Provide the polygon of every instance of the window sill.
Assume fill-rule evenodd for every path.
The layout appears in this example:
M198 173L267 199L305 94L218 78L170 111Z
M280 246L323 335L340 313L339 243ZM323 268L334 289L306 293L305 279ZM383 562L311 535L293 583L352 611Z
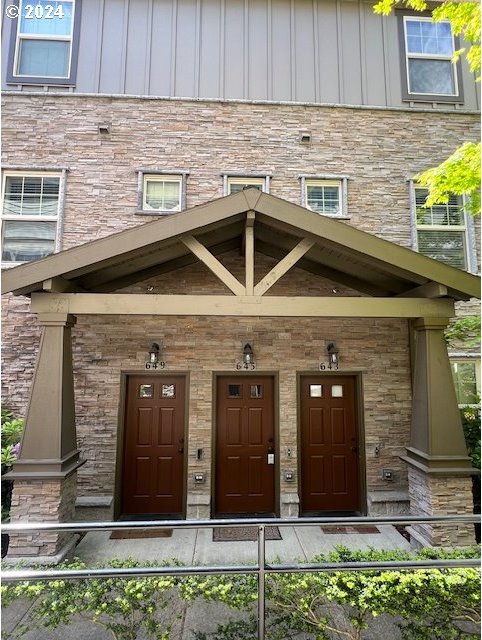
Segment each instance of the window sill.
M464 99L459 96L451 96L435 95L431 96L427 95L417 94L410 96L406 96L402 98L402 102L410 103L442 104L440 105L449 104L457 104L464 105Z

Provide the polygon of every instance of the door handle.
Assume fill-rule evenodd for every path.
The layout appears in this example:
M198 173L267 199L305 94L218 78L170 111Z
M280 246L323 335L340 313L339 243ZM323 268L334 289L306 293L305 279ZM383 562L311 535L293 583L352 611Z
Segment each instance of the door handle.
M359 450L358 449L356 446L352 446L351 449L352 452L355 453Z
M179 444L178 451L179 453L183 453L184 449L184 445L183 447L184 442L184 438L180 438L179 440Z

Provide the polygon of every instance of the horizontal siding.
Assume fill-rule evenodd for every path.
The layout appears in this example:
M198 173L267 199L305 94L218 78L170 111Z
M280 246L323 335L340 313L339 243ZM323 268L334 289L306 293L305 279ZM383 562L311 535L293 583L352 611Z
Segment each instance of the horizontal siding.
M83 0L81 35L76 92L164 96L197 98L290 101L397 107L404 106L401 97L400 58L396 16L383 18L374 14L372 2L360 0ZM473 77L464 64L464 108L478 109L479 105ZM9 33L3 40L5 64Z

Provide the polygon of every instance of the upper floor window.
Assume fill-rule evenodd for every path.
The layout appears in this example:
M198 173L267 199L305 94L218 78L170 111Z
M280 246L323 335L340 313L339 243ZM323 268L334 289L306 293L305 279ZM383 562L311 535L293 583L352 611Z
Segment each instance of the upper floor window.
M41 258L53 253L57 247L58 226L61 186L61 176L57 173L40 173L24 174L17 172L13 172L4 174L2 205L2 262L25 262Z
M175 212L181 210L181 202L182 180L182 176L172 176L168 175L164 176L144 175L143 206L143 211L166 212Z
M78 43L78 29L80 0L39 0L35 2L19 1L18 18L14 21L7 81L11 83L46 84L73 84L75 80L75 71Z
M325 177L300 176L302 196L301 199L302 205L315 212L326 216L337 217L347 217L347 205L346 201L347 181L346 177L339 178Z
M225 189L226 196L249 188L256 188L264 192L269 192L269 176L257 177L242 177L226 176L227 179Z
M413 100L438 101L454 101L461 97L461 90L457 64L452 61L456 46L450 23L445 21L435 23L430 17L418 17L410 15L403 15L403 41L404 47L406 92L405 99Z
M427 207L423 207L428 193L427 189L415 186L414 191L417 244L419 252L452 266L462 269L468 269L470 265L468 257L467 224L462 196L450 196L448 203Z
M168 170L147 169L143 170L138 170L138 214L161 215L176 213L184 209L186 205L186 179L189 172L181 170Z

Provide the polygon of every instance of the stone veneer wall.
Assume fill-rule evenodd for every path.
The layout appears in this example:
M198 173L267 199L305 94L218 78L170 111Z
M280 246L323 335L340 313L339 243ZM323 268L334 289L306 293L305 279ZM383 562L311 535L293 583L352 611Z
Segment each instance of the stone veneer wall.
M69 168L61 239L64 249L152 220L155 216L137 215L137 169L188 170L187 207L223 196L221 172L271 173L271 194L300 204L300 175L348 175L348 224L407 247L411 245L408 178L448 156L462 139L479 139L479 120L477 114L224 102L96 97L69 95L3 95L3 166L4 168ZM410 406L407 323L395 320L299 320L180 318L79 318L73 333L79 443L88 462L79 472L81 494L113 493L121 370L142 370L146 350L153 338L164 339L169 370L190 371L190 408L189 479L195 469L209 472L212 416L212 370L232 370L243 338L250 337L256 351L259 370L279 371L280 423L280 452L288 445L296 450L296 370L316 371L327 340L336 339L341 349L343 370L363 370L368 490L407 489L406 467L398 460L408 442ZM27 402L39 332L25 299L6 297L3 304L3 395L5 405L23 414ZM148 283L153 292L225 292L202 267L177 272L161 281ZM299 277L288 286L285 278L269 293L282 295L290 289L308 295L321 295L320 279L296 271ZM201 502L195 509L205 512L205 489L189 486L188 491ZM379 478L382 467L395 470L395 481L388 486ZM303 146L299 141L300 130L312 131L312 144ZM98 135L98 123L111 122L111 135ZM202 462L193 458L198 445L210 452ZM281 491L292 496L297 486L281 484ZM281 469L295 466L296 458L281 461ZM266 260L257 271L262 277L271 264ZM330 291L341 287L324 282ZM375 458L375 446L380 445L380 456ZM233 272L241 267L231 260Z
M294 482L285 482L283 470L297 470L297 372L319 372L319 364L326 361L326 343L334 339L340 350L341 372L362 372L365 439L360 449L366 451L366 479L368 491L386 490L401 491L408 489L406 465L399 460L409 442L411 395L407 321L398 319L292 318L149 317L79 316L72 331L77 425L79 446L87 463L78 470L80 495L114 495L115 473L122 372L143 372L147 351L153 341L163 341L167 372L189 372L188 500L188 516L209 517L209 499L212 475L213 415L213 372L234 372L245 342L249 340L255 352L258 372L273 372L279 375L279 436L281 511L283 515L297 515L297 477ZM224 286L202 265L193 265L145 282L123 292L184 293L226 293ZM294 267L269 291L273 295L331 295L346 296L354 292ZM243 260L236 251L222 256L223 264L241 278ZM5 340L8 351L3 357L14 357L24 337L17 338L15 327L11 327ZM16 398L18 411L23 412L28 395L28 384L20 393L18 383L11 385L10 398ZM256 253L256 279L261 278L276 261ZM381 468L393 468L395 480L389 484L381 479ZM205 472L207 479L206 485L194 485L194 472ZM205 454L202 460L197 460L196 450L203 447ZM292 458L285 457L288 446L292 451Z
M300 175L348 175L348 214L354 226L402 245L411 246L408 179L445 158L464 140L479 140L479 116L473 113L346 108L295 104L291 105L203 101L96 97L15 93L2 96L2 161L5 168L65 167L69 168L63 230L63 249L151 220L152 216L137 216L137 169L185 170L190 172L187 181L187 207L223 196L221 172L271 173L271 194L300 204ZM308 130L312 133L311 145L299 144L300 132ZM111 134L99 135L98 124L111 122Z
M428 516L465 514L472 515L472 486L470 477L461 477L434 475L429 475L411 466L408 471L411 512L413 515ZM422 524L409 527L413 539L423 546L429 545L438 546L467 546L475 543L474 524L449 524L437 525Z
M77 473L73 472L64 479L38 480L32 481L15 479L11 507L11 518L13 522L73 522L75 514L75 503L77 492ZM37 557L54 556L67 546L72 537L72 533L62 533L52 532L50 533L10 534L9 556L19 555L23 557L33 556Z

